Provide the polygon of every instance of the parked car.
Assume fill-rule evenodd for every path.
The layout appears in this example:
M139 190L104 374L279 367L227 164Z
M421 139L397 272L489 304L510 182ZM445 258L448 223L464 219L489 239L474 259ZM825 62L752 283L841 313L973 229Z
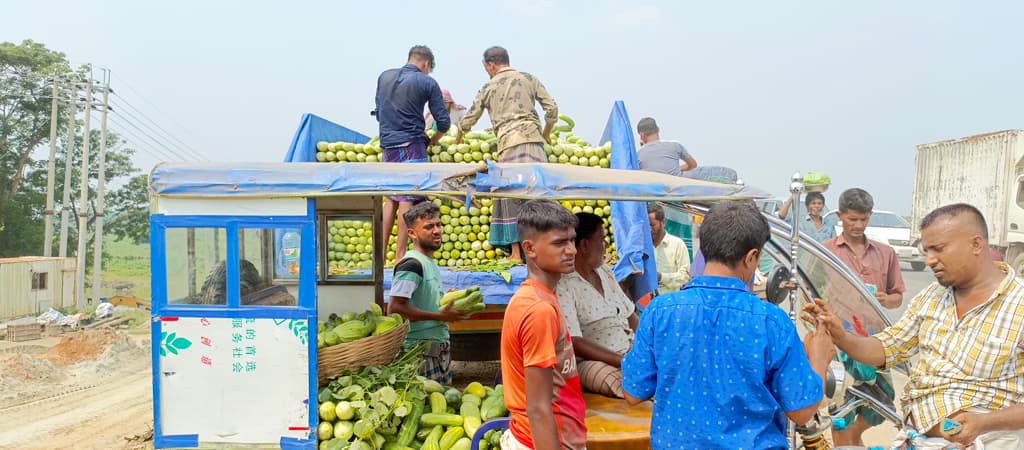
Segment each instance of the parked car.
M868 238L880 242L890 245L895 250L900 261L909 263L914 271L922 271L925 267L925 257L919 248L912 245L910 239L911 225L902 217L892 212L875 210L872 214L865 232ZM842 225L836 216L836 235L842 234ZM827 214L826 218L837 214L836 209Z

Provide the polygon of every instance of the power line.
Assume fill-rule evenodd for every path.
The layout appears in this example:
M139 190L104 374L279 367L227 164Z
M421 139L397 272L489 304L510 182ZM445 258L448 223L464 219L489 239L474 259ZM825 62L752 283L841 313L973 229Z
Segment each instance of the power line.
M131 91L143 101L153 107L158 112L170 120L174 124L187 134L190 135L194 134L179 122L175 120L172 116L163 111L154 103L145 98L139 91L130 85L127 81L120 77L112 74L112 78L119 80L120 84L122 84Z
M175 154L169 153L165 150L151 144L151 140L140 136L141 135L127 126L131 125L119 119L115 119L111 114L108 118L116 127L111 130L124 137L125 141L134 147L160 160L175 161L182 159Z
M180 140L132 105L124 98L114 93L114 96L120 99L118 103L111 104L118 107L114 109L120 109L120 113L130 116L137 121L141 125L146 127L154 134L159 135L183 152L199 160L207 160L204 156ZM136 112L137 116L121 108L122 105ZM146 124L147 120L152 126ZM141 116L144 120L137 117ZM152 129L155 125L156 129Z
M146 143L136 135L126 129L116 128L111 127L110 131L116 133L124 139L125 144L129 146L133 149L138 150L142 153L155 159L161 161L170 161L174 158L169 158L164 154L152 149L150 145Z
M147 134L136 125L129 120L126 120L115 111L107 118L118 125L119 133L124 132L129 135L134 139L137 146L145 142L145 139L141 138L135 131L131 131L123 125L130 126L146 137L152 142L163 147L167 151L154 147L148 151L144 148L140 148L140 150L146 151L152 155L169 161L176 161L178 160L185 161L186 159L172 149L168 148L159 141L153 138ZM159 151L160 155L154 153ZM148 142L146 145L149 146Z
M189 158L184 156L177 150L168 146L164 142L159 139L154 137L148 132L142 128L130 118L122 114L119 111L113 110L110 115L120 118L122 122L127 124L154 143L161 147L176 158L186 162Z

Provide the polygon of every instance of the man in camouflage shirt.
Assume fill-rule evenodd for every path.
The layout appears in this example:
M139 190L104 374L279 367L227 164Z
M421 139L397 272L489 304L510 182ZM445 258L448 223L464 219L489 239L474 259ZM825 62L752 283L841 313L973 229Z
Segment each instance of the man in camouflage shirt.
M551 139L550 135L558 119L557 104L540 81L532 75L511 68L507 50L501 47L491 47L484 52L483 62L485 70L490 77L490 81L480 89L467 113L457 125L459 132L456 143L461 143L463 135L471 130L486 109L498 140L497 157L499 163L547 163L547 158L543 145ZM516 229L516 219L522 200L501 199L496 201L490 226L489 239L492 246L509 250L513 260L521 260ZM535 106L535 102L540 104L545 113L545 122L543 130Z

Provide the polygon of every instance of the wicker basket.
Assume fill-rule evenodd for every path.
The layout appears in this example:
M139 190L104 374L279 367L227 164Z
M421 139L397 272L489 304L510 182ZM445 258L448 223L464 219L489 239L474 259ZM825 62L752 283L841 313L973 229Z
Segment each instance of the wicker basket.
M805 185L805 190L808 192L817 192L822 193L828 190L830 184L819 184L815 185Z
M378 366L387 364L393 361L400 351L409 329L409 321L404 321L401 325L383 334L370 336L351 342L318 349L317 361L318 365L318 380L322 384L327 380L336 376L342 369L355 370L365 366L373 365Z

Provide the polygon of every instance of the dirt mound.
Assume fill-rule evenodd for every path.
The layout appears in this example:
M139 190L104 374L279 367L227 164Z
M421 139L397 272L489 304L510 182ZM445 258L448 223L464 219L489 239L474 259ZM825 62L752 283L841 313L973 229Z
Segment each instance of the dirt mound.
M58 386L68 378L65 369L50 362L26 353L2 353L0 357L0 408L30 399Z
M149 339L139 343L129 339L110 344L95 360L84 361L71 368L70 376L75 380L90 380L99 379L120 373L131 372L149 365L150 361L148 346Z
M42 360L31 355L23 353L10 353L8 354L0 354L0 379L4 379L11 378L23 382L39 382L48 383L59 382L64 379L65 374L64 369L55 365L51 361Z
M65 335L58 344L54 346L41 357L60 366L67 367L81 362L95 360L105 353L113 345L124 345L129 339L124 333L108 328L100 328L79 331Z

